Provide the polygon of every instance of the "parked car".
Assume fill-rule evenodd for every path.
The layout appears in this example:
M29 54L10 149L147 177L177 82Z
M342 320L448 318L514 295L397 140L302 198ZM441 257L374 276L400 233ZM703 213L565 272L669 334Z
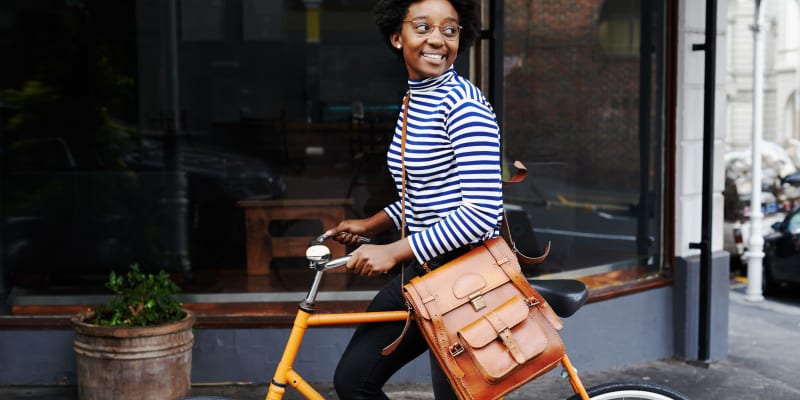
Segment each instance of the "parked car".
M794 207L783 220L772 225L772 231L765 236L764 250L765 255L763 263L763 288L765 294L774 293L787 285L800 283L800 205Z
M750 151L734 151L725 154L725 165L724 215L723 244L724 248L730 255L730 269L732 273L745 274L747 261L746 256L747 247L750 237L750 216L751 212L752 180L750 161L752 156ZM800 202L800 175L792 157L796 152L788 152L784 147L772 142L764 141L762 145L761 201L762 222L761 232L768 233L774 224L783 220L792 208Z

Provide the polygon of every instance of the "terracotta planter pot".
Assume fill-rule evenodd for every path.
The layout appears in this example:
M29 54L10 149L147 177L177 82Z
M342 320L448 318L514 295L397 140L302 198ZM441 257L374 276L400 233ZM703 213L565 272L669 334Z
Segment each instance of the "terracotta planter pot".
M79 399L84 400L114 399L118 400L139 399L156 399L171 400L183 398L189 394L191 387L191 367L194 338L192 328L195 321L195 315L185 309L186 317L180 321L161 325L141 327L108 327L89 324L84 321L92 316L93 312L77 314L71 318L71 324L75 332L74 349L76 356Z

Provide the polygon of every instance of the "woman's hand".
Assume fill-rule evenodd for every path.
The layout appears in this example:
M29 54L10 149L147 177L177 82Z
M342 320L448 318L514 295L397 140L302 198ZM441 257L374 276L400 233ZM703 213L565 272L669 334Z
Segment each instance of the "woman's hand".
M354 245L359 244L359 235L369 237L382 233L394 228L392 221L385 212L381 211L370 217L363 219L356 219L342 220L336 227L326 231L325 235L330 237L337 241L346 245Z
M364 244L353 251L346 267L358 275L373 276L385 274L396 265L413 258L413 253L411 247L405 238L392 243L383 245L376 245ZM348 245L358 244L359 235L369 237L395 228L394 224L385 212L381 211L368 218L344 220L335 227L325 232L326 235L341 243Z
M362 245L350 254L350 258L347 264L347 268L357 275L368 276L377 276L388 273L397 263L394 258L387 249L391 245Z
M351 253L346 267L358 275L369 276L375 276L388 273L395 266L413 258L413 253L411 247L406 239L402 239L386 245L363 245Z
M364 219L355 219L351 220L345 220L339 223L336 227L325 232L324 234L341 243L347 245L354 245L359 244L359 238L362 236L370 236L374 233L370 233L368 226L368 220Z

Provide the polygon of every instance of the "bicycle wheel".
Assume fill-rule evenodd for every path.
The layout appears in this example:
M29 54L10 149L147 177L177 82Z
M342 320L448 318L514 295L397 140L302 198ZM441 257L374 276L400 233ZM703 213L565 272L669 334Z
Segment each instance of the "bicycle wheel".
M673 389L656 384L644 382L614 382L603 384L587 389L587 391L591 400L689 400L687 396ZM580 400L580 395L576 394L567 400Z

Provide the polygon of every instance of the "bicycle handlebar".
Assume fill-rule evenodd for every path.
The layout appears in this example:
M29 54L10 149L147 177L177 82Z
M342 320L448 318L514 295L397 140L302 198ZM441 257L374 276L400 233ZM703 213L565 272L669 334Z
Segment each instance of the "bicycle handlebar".
M334 259L331 259L331 254L330 249L322 244L322 243L331 238L324 234L311 241L306 251L306 258L310 263L310 267L319 271L324 270L330 270L344 266L351 257L348 255ZM371 243L373 239L358 235L357 242L360 244Z
M350 258L350 255L345 255L347 256L340 257L329 261L324 263L321 267L325 270L329 270L338 268L343 266L347 263Z
M310 242L309 246L319 245L332 237L322 234L314 239ZM364 236L358 235L357 243L360 244L368 244L372 242L372 239Z

